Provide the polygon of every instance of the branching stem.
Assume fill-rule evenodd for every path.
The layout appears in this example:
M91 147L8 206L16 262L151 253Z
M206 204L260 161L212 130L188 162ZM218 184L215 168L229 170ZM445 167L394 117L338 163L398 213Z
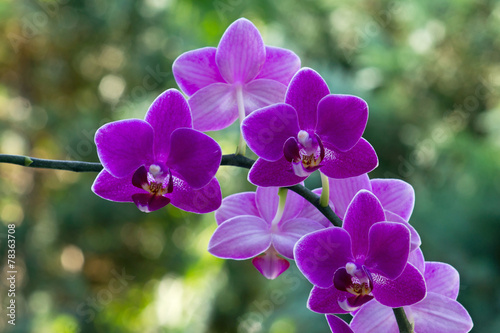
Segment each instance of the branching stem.
M403 307L398 307L400 308L393 308L394 315L395 315L399 330L400 333L414 333L414 332L413 328L406 315Z
M17 155L12 155L0 154L0 163L8 163L26 167L64 170L76 172L100 172L103 168L102 163L96 163L77 161L49 160ZM332 210L328 205L323 206L320 201L320 197L302 185L294 185L287 188L295 192L303 197L320 211L334 226L341 227L342 221ZM239 154L222 155L221 166L235 166L250 169L255 161ZM413 329L407 318L403 308L395 308L393 310L399 327L400 333L413 333Z

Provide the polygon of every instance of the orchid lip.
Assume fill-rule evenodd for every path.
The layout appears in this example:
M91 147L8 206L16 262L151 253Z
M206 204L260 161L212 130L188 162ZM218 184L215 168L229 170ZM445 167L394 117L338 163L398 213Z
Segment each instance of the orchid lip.
M346 311L350 312L354 311L370 300L374 298L374 297L371 293L373 289L373 283L371 275L366 269L365 267L349 261L345 266L337 270L334 275L334 285L337 290L348 292L347 296L338 299L337 301L340 307Z
M315 133L311 135L308 131L300 130L297 135L297 138L291 137L285 141L283 148L284 155L287 161L292 162L292 169L295 174L300 177L307 177L313 172L321 167L321 163L325 155L325 150L320 137Z
M345 267L340 268L335 272L333 281L335 288L341 291L345 291L355 296L364 296L368 295L372 292L373 288L373 280L370 273L366 270L364 266L359 267L356 263L348 262Z
M167 168L158 163L159 164L151 164L147 170L145 166L138 167L132 178L132 184L137 187L142 189L149 193L140 193L132 195L132 199L139 209L144 212L149 212L160 209L165 206L170 202L169 198L164 197L164 194L173 193L173 177L171 171Z

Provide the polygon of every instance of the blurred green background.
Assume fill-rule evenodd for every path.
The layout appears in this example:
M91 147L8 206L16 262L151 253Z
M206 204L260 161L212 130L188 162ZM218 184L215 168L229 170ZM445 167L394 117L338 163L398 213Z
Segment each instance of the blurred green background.
M141 1L1 0L0 11L0 152L46 158L98 161L92 138L97 128L106 122L133 117L142 118L151 102L161 92L176 85L171 72L172 61L184 51L216 44L229 23L242 16L256 23L266 44L293 49L302 59L302 65L314 68L326 79L332 92L355 94L365 99L370 106L370 117L365 135L377 151L381 164L370 176L400 178L414 185L417 203L411 221L423 239L422 248L427 260L448 262L462 274L459 301L468 309L474 321L474 332L500 332L500 145L500 3L496 1L339 1L147 0ZM213 257L205 250L216 225L213 216L189 214L172 207L150 214L140 213L133 204L108 203L89 191L96 174L30 169L3 163L0 167L0 249L2 268L0 290L0 332L265 332L278 333L329 332L324 316L307 311L305 304L311 286L294 267L272 282L262 277L249 262L224 261ZM6 235L8 223L16 223L18 280L16 327L7 324ZM254 188L246 182L246 170L223 166L218 173L224 195ZM238 138L237 125L214 134L226 153L234 152ZM320 185L315 177L306 183L310 188Z

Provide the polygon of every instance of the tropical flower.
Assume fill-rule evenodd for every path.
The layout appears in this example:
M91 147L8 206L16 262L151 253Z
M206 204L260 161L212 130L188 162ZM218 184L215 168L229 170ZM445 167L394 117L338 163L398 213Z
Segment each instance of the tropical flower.
M293 259L293 247L299 238L310 232L326 228L330 224L314 206L292 191L286 195L286 201L283 201L283 194L278 195L278 188L274 187L262 188L258 187L256 192L248 192L240 193L229 196L223 200L221 207L217 210L215 215L218 226L209 243L208 249L211 254L220 258L242 260L253 258L252 263L267 279L274 279L289 267L288 261L282 257Z
M409 260L424 274L427 290L427 294L423 301L403 307L409 321L418 333L432 333L436 332L449 333L462 333L469 332L473 326L472 320L466 309L456 300L459 292L459 273L449 264L438 262L424 262L421 250L416 250L414 258ZM374 332L395 333L399 332L396 320L392 309L374 300L363 305L355 315L350 324L351 329L355 332Z
M95 137L98 156L104 167L95 180L92 189L98 196L108 200L120 202L134 202L141 211L149 212L162 208L169 203L183 210L198 213L205 213L217 209L221 202L221 194L219 184L214 177L220 164L222 154L219 145L205 134L193 129L189 106L180 92L173 88L162 93L153 103L145 116L145 120L129 119L108 123L97 130Z
M314 285L308 301L308 307L313 311L327 314L352 312L374 298L386 306L395 307L414 304L425 297L425 284L422 274L411 264L407 263L410 251L410 232L404 224L393 222L387 222L382 205L372 193L362 189L353 199L347 210L342 228L335 227L311 233L301 238L296 244L294 251L295 259L298 267L308 280Z
M256 27L248 19L241 18L231 24L223 35L217 48L213 47L207 47L187 52L178 57L173 64L173 75L181 90L190 97L189 102L193 115L193 122L194 128L203 131L219 130L228 127L239 117L242 119L256 109L283 101L287 85L294 74L300 67L300 58L291 51L275 47L265 46L261 36Z
M333 178L345 178L361 175L374 169L378 163L376 153L369 143L361 137L368 119L368 106L363 100L355 96L330 94L328 87L319 74L310 68L303 68L296 73L291 82L286 93L285 102L269 106L255 111L242 122L242 133L249 147L260 157L249 172L249 181L258 186L288 186L298 184L319 168L326 176Z
M341 179L328 178L329 186L329 197L334 207L334 212L343 220L348 206L359 190L367 190L373 193L383 206L387 221L403 223L408 227L411 233L411 249L412 251L419 247L421 243L420 237L415 229L408 223L414 207L415 199L415 195L413 187L409 184L401 180L395 179L369 179L367 173L356 177Z

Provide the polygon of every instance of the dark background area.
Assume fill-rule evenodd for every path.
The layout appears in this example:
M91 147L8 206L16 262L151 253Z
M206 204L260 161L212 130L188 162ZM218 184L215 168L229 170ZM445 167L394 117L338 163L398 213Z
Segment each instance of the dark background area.
M381 165L369 176L402 179L414 185L417 205L410 221L421 234L426 260L449 262L461 273L461 291L458 300L469 310L475 325L473 332L500 332L500 169L500 3L496 1L337 1L147 0L141 1L5 0L0 3L0 152L45 158L98 161L92 138L97 128L106 122L127 118L142 118L156 96L168 88L177 87L171 72L172 61L184 51L217 44L226 27L238 17L247 17L259 28L266 44L289 48L301 56L303 66L315 68L327 81L332 92L354 94L368 101L371 115L364 136L376 149ZM249 262L225 261L213 257L205 250L216 225L212 214L194 215L170 207L151 214L141 214L133 204L108 203L89 191L96 174L30 169L3 163L0 167L0 248L2 268L0 332L265 332L329 332L324 316L307 311L305 304L311 286L294 267L273 282L262 277ZM16 327L7 324L6 235L9 223L16 223L17 305ZM246 180L246 170L223 166L218 173L224 196L253 188ZM237 125L211 135L221 143L224 153L234 153L238 138ZM319 180L313 177L306 184L311 188L319 186Z

